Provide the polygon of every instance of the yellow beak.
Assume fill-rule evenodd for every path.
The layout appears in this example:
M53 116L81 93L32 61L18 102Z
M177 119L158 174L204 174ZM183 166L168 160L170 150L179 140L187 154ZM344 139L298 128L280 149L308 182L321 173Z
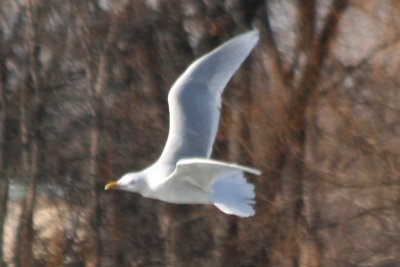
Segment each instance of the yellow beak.
M117 182L113 181L108 183L105 185L104 191L105 190L109 190L117 188Z

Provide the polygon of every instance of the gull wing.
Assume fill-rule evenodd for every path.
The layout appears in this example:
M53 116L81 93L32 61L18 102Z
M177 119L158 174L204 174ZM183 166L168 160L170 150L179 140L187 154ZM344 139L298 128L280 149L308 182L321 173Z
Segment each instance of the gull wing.
M259 30L254 30L238 36L225 43L207 54L198 59L188 67L186 71L181 75L172 87L168 97L170 117L170 128L168 138L164 149L160 157L159 162L167 163L174 166L180 159L184 158L203 157L208 158L210 157L219 122L221 101L221 95L227 83L249 54L258 41L259 37Z
M187 182L193 186L200 188L205 191L210 191L214 182L221 178L228 177L244 177L243 172L250 173L254 175L261 175L261 171L257 169L247 167L235 164L231 164L218 161L214 160L199 158L191 158L189 159L183 159L178 161L177 165L175 170L166 181L166 183L178 184L183 182L183 181Z

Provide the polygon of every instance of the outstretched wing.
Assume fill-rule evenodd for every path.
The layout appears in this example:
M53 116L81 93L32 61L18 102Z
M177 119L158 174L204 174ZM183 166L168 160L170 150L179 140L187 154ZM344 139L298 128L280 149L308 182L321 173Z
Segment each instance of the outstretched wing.
M262 173L259 170L235 164L230 164L214 160L198 158L192 158L188 159L183 159L178 161L177 165L175 170L166 181L166 183L170 183L179 184L184 181L196 187L200 188L205 191L209 191L216 180L223 178L229 177L231 176L236 178L239 173L242 177L244 172L249 173L256 175L260 175Z
M179 159L197 157L210 157L219 122L221 95L225 86L232 76L237 70L259 40L259 33L257 29L238 36L225 43L219 47L195 61L188 68L178 79L173 86L168 97L170 116L170 128L168 137L165 148L160 157L159 161L175 165Z

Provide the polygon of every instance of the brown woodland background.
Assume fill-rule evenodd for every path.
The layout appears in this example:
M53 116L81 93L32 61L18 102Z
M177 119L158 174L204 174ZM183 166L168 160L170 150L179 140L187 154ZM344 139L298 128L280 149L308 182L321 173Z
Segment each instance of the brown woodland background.
M400 4L398 0L227 0L223 1L173 0L0 0L0 266L17 267L44 266L266 266L277 267L358 266L391 267L400 266ZM210 206L176 206L122 192L103 192L104 183L129 171L140 169L152 163L161 152L168 132L167 94L174 80L194 59L232 37L254 27L260 28L262 39L251 55L229 84L224 96L221 124L214 148L213 158L262 168L263 176L250 178L257 186L257 215L244 220L225 215Z

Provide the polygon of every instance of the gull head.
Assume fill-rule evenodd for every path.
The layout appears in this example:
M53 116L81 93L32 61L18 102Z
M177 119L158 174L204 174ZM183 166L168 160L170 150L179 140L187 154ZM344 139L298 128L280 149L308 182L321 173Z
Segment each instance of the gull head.
M138 172L140 173L130 173L126 174L116 181L111 181L106 184L104 190L110 190L114 189L127 191L139 193L141 192L144 186L144 181L142 173Z

